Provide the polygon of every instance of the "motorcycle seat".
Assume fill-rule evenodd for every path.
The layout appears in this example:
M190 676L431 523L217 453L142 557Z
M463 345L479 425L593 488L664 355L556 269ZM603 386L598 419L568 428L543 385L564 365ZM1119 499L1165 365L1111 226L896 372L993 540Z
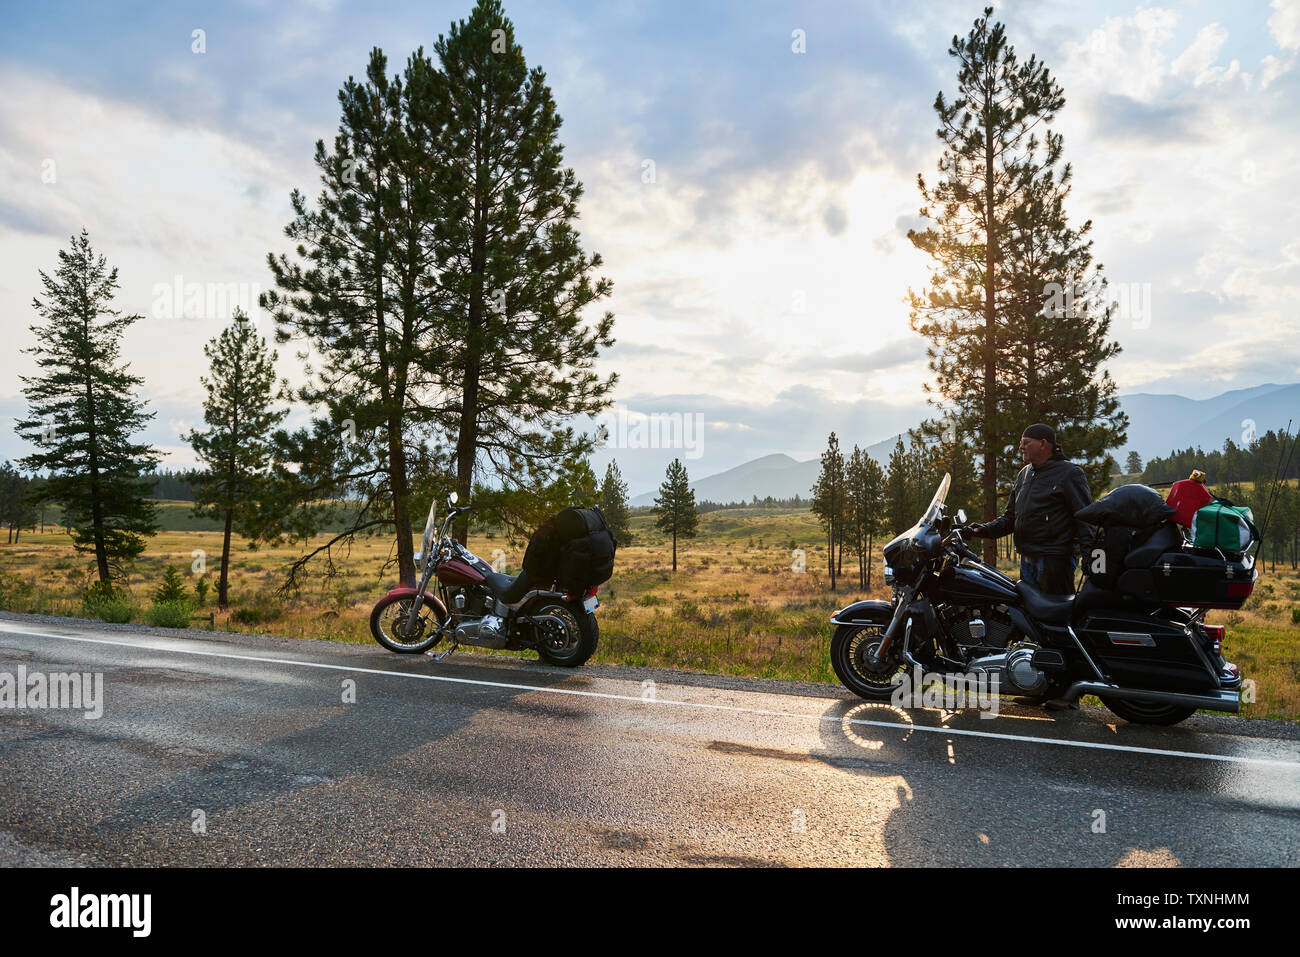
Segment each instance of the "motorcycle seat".
M1017 589L1022 598L1025 609L1030 616L1044 622L1062 623L1070 621L1074 608L1074 595L1061 595L1047 594L1026 582L1022 581L1017 583Z
M485 582L498 599L507 604L512 604L522 598L529 591L529 582L526 572L514 577L489 571L484 573Z

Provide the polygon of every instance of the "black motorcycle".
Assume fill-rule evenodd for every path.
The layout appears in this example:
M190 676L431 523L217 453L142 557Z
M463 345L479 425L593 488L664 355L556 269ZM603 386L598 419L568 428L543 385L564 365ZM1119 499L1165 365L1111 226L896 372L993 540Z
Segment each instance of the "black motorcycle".
M1156 547L1146 569L1135 561L1124 591L1084 586L1077 595L1049 595L1026 583L1013 580L982 561L962 540L964 513L955 522L944 513L950 477L945 475L921 521L884 547L885 580L895 588L892 602L860 601L835 612L831 657L834 671L847 688L867 700L890 701L907 671L943 675L947 680L996 680L1000 692L1071 702L1086 694L1096 695L1112 712L1131 722L1172 726L1200 709L1237 713L1243 677L1220 653L1224 628L1203 623L1207 607L1240 607L1255 580L1254 564L1206 558L1166 544Z

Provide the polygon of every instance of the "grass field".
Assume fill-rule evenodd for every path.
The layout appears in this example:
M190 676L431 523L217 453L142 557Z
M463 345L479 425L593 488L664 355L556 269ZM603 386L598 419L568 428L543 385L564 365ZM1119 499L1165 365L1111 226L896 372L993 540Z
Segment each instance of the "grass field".
M856 560L847 555L837 593L828 590L824 536L808 510L726 509L701 515L698 539L679 542L679 570L670 572L670 543L654 530L649 515L633 516L634 543L620 548L614 577L601 589L600 646L594 661L749 676L835 682L829 663L830 613L860 597L889 598L880 576L880 541L874 543L872 587L868 595L856 588ZM202 608L203 616L215 611L216 629L367 643L369 607L396 581L389 540L365 539L336 559L337 577L308 577L297 597L284 602L274 595L297 548L249 550L236 538L232 564L230 611ZM1241 612L1211 612L1209 621L1229 625L1224 651L1256 684L1256 701L1242 707L1245 715L1300 720L1300 574L1282 567L1264 575ZM0 546L0 607L15 611L81 616L81 595L93 563L75 554L66 534L24 534L18 544ZM167 565L178 565L192 585L197 551L203 554L214 590L221 540L218 530L186 526L157 534L131 572L129 586L142 614ZM486 560L502 549L507 573L516 573L523 549L498 537L472 535L468 545Z

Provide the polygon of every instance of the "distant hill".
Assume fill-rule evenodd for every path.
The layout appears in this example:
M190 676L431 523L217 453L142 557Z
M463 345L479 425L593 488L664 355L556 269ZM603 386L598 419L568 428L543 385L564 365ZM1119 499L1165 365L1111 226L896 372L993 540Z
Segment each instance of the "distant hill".
M1113 454L1122 465L1129 451L1136 450L1144 461L1153 456L1164 456L1176 449L1200 446L1205 451L1221 448L1227 437L1242 445L1243 421L1253 420L1257 434L1285 428L1288 419L1294 419L1293 429L1300 426L1300 383L1285 385L1270 384L1226 392L1208 399L1196 400L1173 394L1135 394L1119 396L1120 406L1129 416L1128 442ZM698 501L708 500L717 502L750 501L753 496L787 499L797 495L809 497L820 470L819 459L799 461L782 452L758 458L716 474L700 478L692 483ZM864 449L884 467L898 436L891 436ZM632 506L652 506L655 493L649 492L631 498Z
M1241 446L1245 421L1253 420L1257 434L1285 428L1288 418L1300 425L1300 383L1287 385L1267 384L1248 389L1230 391L1209 399L1195 400L1175 395L1132 394L1120 397L1121 405L1129 417L1128 442L1115 458L1122 463L1130 450L1137 450L1143 459L1166 455L1173 450L1198 446L1204 450L1220 449L1228 437Z
M753 496L788 499L798 495L808 499L820 471L819 458L799 461L784 453L774 453L750 461L725 471L698 479L691 484L697 501L732 502L749 502ZM899 436L894 436L865 448L865 452L884 466ZM629 503L635 507L652 505L656 492L647 492L632 498Z

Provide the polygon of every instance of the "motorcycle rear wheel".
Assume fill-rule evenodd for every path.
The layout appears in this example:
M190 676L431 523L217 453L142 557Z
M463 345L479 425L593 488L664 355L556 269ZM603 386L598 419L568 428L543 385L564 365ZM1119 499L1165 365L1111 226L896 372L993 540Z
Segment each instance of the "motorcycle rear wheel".
M547 663L563 667L577 667L585 663L595 652L598 642L598 628L595 616L579 605L575 606L567 603L551 602L529 614L538 617L547 616L551 619L536 624L537 650L541 659Z
M830 654L833 670L848 690L869 701L890 701L896 686L892 680L895 675L907 669L901 657L901 642L895 638L884 662L874 665L868 662L866 654L880 644L889 621L883 617L880 621L862 625L842 625L837 628L831 641Z
M413 602L413 595L386 597L375 605L370 616L371 633L377 642L390 651L401 654L419 654L438 644L442 636L439 630L444 623L439 607L426 602L422 607L417 632L411 635L406 634L406 620Z
M1177 724L1193 714L1197 709L1193 707L1168 704L1142 702L1103 696L1099 700L1116 715L1131 723L1167 726Z

